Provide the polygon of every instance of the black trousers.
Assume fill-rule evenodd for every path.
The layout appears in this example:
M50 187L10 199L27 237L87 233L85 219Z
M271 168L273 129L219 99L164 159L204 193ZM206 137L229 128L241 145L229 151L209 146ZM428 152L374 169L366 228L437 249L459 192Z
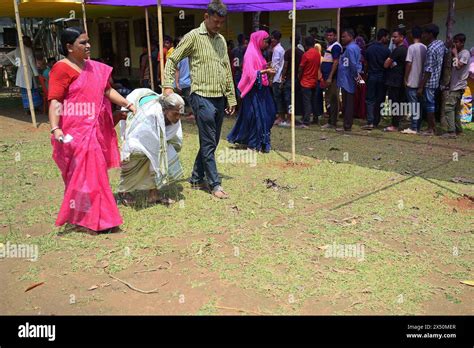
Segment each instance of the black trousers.
M225 97L215 97L217 98L203 97L193 92L189 98L196 120L199 132L199 138L200 148L195 160L194 166L191 179L191 183L203 183L206 179L212 189L222 183L218 174L215 156L215 152L219 142L225 111L227 101Z
M398 87L388 86L388 98L390 102L391 100L392 105L398 104L399 108L399 110L401 110L400 106L402 106L399 104L405 100L405 88L400 86L401 87ZM392 115L392 119L391 124L394 127L399 128L401 119L404 115Z
M347 92L344 88L341 88L342 96L342 101L344 109L343 116L344 117L343 126L344 130L351 130L353 124L354 110L354 99L355 93L351 93Z
M312 88L301 87L302 94L303 98L303 112L304 110L303 119L303 123L307 125L311 122L310 117L312 113L314 116L318 115L318 98L317 91L316 87Z

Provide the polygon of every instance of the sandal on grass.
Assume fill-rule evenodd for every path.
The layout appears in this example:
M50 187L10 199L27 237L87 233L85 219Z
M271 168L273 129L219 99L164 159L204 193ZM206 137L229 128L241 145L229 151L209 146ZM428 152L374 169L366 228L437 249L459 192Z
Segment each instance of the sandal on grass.
M212 195L217 198L222 199L228 199L229 197L229 195L223 190L222 186L218 185L219 186L214 187L212 191Z

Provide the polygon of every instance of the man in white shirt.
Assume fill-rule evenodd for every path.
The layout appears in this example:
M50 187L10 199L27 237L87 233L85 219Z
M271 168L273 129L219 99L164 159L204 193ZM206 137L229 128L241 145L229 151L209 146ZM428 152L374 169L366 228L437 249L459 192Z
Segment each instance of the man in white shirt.
M36 62L33 51L33 44L31 39L27 36L23 36L23 40L25 52L27 71L27 75L25 75L22 63L20 47L17 47L13 52L15 63L18 68L16 76L16 86L20 88L22 99L22 103L26 114L30 114L29 107L29 102L27 88L27 80L29 80L29 86L32 95L33 103L35 109L39 108L42 104L42 98L39 93L37 78L39 74L36 66Z
M423 68L425 64L427 48L421 41L422 30L419 26L412 29L412 34L414 42L413 44L409 46L407 53L405 71L405 82L407 98L408 102L411 103L412 114L411 115L411 126L401 132L405 134L416 134L420 131L421 121L421 100L422 98L417 95L417 90L421 85L423 77Z
M289 126L288 122L284 120L285 114L286 116L284 101L284 95L283 90L281 85L282 79L282 72L284 64L284 57L285 51L280 42L282 34L276 30L271 33L272 60L271 66L276 72L273 78L273 82L272 87L273 91L273 95L276 106L277 112L277 118L274 124L278 124L282 126Z

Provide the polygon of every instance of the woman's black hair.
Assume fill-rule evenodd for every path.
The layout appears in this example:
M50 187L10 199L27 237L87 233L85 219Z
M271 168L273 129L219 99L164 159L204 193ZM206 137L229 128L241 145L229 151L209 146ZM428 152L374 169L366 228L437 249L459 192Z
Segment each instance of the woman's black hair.
M63 56L67 56L68 54L67 44L73 44L81 34L84 34L85 32L82 28L78 27L72 27L68 28L65 28L61 34L60 40L61 44L59 48L59 53L63 55Z

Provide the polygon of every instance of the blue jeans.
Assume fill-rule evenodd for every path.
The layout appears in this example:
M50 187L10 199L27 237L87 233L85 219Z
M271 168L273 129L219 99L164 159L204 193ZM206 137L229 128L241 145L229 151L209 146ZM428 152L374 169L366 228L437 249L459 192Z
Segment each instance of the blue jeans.
M436 111L436 97L435 99L436 93L436 88L425 88L424 91L423 95L425 106L426 112L433 113Z
M413 88L407 87L406 89L407 99L409 103L410 103L412 108L415 107L415 112L411 116L411 122L410 129L414 131L420 131L422 118L421 115L421 101L419 97L417 95L417 88Z
M193 92L189 98L195 116L199 132L199 138L200 148L195 160L192 176L190 182L196 184L205 182L205 177L211 188L221 184L221 180L218 174L215 156L215 152L218 145L227 102L225 97L217 97L213 98L207 97L203 97Z
M376 126L380 123L381 117L381 105L385 100L387 88L385 85L383 76L379 77L369 75L367 82L367 93L366 97L367 115L367 124L370 125Z

